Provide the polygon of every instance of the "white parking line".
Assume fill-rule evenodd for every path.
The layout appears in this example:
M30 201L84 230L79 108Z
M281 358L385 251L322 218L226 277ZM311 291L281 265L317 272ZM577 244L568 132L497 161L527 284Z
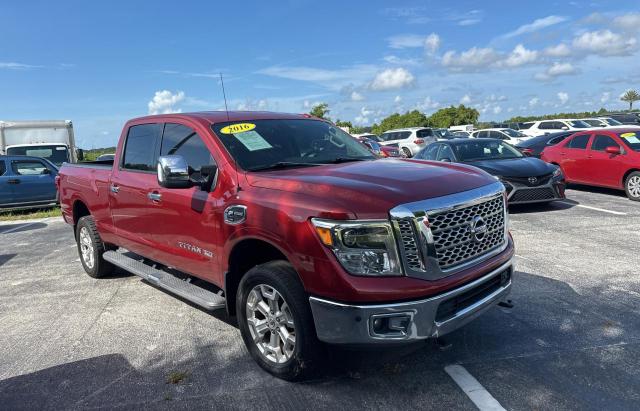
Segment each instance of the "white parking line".
M497 400L461 365L449 365L444 368L445 372L450 376L469 398L481 411L490 410L499 411L497 410L504 411L505 410Z
M618 215L627 215L627 213L616 211L599 208L580 204L576 204L572 202L568 201L560 201L566 204L575 205L575 206L602 212Z

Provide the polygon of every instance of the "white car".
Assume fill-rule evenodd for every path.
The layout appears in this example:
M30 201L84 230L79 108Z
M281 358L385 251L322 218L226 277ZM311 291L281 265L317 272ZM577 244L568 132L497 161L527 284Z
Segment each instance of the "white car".
M598 117L596 118L586 118L581 120L587 123L593 127L617 127L621 126L624 128L628 126L612 118L608 117Z
M437 136L431 128L419 127L412 127L410 128L406 128L390 130L383 133L379 136L379 141L381 145L390 145L398 147L407 157L411 157L414 155L428 144L437 141Z
M471 138L491 138L500 139L508 143L512 144L516 144L532 138L532 137L523 133L519 131L508 128L490 128L476 131L471 134Z
M520 131L532 137L556 132L563 131L580 131L594 127L582 120L572 119L554 119L552 120L542 120L523 123Z

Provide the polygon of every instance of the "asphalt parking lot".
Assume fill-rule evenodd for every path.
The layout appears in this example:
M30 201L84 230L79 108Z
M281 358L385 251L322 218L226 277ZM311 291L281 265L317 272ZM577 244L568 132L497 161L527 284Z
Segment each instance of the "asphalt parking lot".
M402 352L377 353L332 351L327 361L335 364L324 378L298 385L276 379L263 372L246 353L237 328L222 312L210 314L123 273L101 280L90 279L81 268L70 228L59 217L35 222L3 223L0 228L0 409L180 408L244 409L248 408L309 409L475 409L474 404L444 368L460 364L504 409L638 409L640 394L640 204L629 201L621 192L573 187L568 193L568 201L547 206L522 206L511 210L511 229L518 247L512 309L497 307L438 343L432 341Z

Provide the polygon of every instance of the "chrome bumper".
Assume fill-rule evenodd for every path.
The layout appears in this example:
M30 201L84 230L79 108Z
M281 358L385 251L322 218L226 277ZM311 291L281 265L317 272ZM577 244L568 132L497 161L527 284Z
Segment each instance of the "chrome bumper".
M373 305L353 305L334 302L310 296L310 302L318 338L326 343L339 344L379 344L399 342L408 342L441 336L459 328L505 298L509 293L512 285L513 261L511 260L482 277L470 283L440 295L423 300L407 302ZM440 305L475 289L481 288L505 273L508 275L508 280L490 292L460 307L445 319L437 319ZM406 327L394 328L392 333L381 334L374 331L374 322L378 319L389 319L392 318L406 318Z

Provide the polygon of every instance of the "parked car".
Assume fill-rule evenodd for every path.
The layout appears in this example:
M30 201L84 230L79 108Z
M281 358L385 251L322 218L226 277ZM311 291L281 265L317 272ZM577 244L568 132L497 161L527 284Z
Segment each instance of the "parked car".
M608 117L609 117L622 123L622 124L640 126L640 112L622 112L618 113L608 113Z
M621 122L609 117L600 117L596 118L586 118L580 119L593 127L598 127L625 126Z
M565 198L565 184L563 175L559 167L546 163L540 159L524 156L518 150L498 139L480 139L458 139L433 143L416 155L415 159L449 162L456 162L475 166L498 178L504 185L507 192L509 204L548 202Z
M508 128L490 128L476 131L471 134L471 137L476 138L490 138L503 140L513 145L531 138L531 137L518 131Z
M103 154L99 156L98 156L96 160L99 161L113 161L115 157L115 154Z
M540 158L542 152L545 148L559 143L576 132L572 131L564 131L562 132L552 133L530 138L517 143L514 146L524 154L533 157Z
M629 199L640 202L640 129L631 127L627 129L607 129L586 131L577 133L554 146L545 148L541 156L543 160L560 166L568 182L620 189L624 189Z
M445 128L434 128L436 129L432 129L434 133L436 136L437 140L448 140L452 139L457 138L452 132Z
M472 132L468 131L453 131L452 133L455 138L467 138L471 137Z
M261 112L205 112L151 116L130 120L123 129L112 166L100 162L62 165L59 181L63 218L73 227L81 263L88 276L103 277L117 266L209 310L225 310L236 318L248 352L262 368L282 379L297 380L313 374L327 360L322 343L367 346L396 346L450 333L504 299L511 287L513 244L508 228L503 185L479 169L470 166L420 162L403 159L378 159L350 136L327 121L303 115Z
M57 202L57 191L54 179L58 174L58 168L51 162L42 158L27 156L0 156L0 209L12 208L26 208L46 206Z
M365 137L357 137L356 139L359 141L372 151L376 156L381 157L403 157L398 148L391 146L383 146L376 141L372 139Z
M390 130L384 133L379 136L380 143L383 145L391 145L396 147L404 153L406 157L411 157L423 148L429 143L436 141L437 137L432 128L416 127L409 128Z
M522 128L521 131L525 134L531 136L536 136L565 130L566 131L579 131L593 127L581 120L571 119L554 119L552 120L545 120L522 123L528 128Z

